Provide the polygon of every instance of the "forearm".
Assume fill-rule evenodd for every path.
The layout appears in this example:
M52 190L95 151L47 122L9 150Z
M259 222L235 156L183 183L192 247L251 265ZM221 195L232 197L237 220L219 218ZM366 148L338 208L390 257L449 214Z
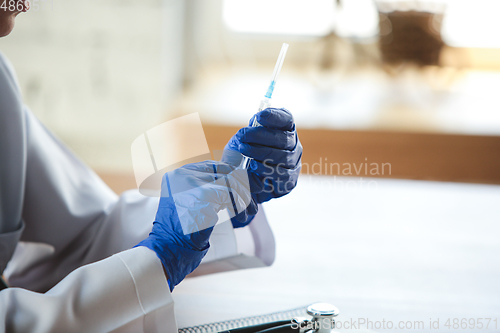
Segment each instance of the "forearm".
M175 318L173 312L173 302L159 260L153 252L143 247L140 247L120 253L109 258L77 269L45 294L34 293L20 288L10 288L0 292L0 308L4 309L0 316L0 328L5 327L17 332L45 332L49 331L72 332L83 331L100 332L116 330L124 326L137 328L141 331L148 331L142 326L151 321L146 320L148 316L155 316L162 319L161 323L155 322L168 332L176 332ZM161 311L162 317L157 316Z

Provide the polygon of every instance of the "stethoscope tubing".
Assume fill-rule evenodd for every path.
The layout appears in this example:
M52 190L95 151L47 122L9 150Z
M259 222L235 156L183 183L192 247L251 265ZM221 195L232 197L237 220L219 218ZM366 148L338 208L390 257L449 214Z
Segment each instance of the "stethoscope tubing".
M260 333L264 331L272 328L284 326L286 325L291 326L291 320L284 320L280 321L275 322L256 325L245 327L232 329L224 331L218 332L221 333ZM265 331L268 332L275 332L273 331ZM296 332L294 331L289 331L292 332Z
M256 332L254 333L295 333L299 332L299 329L293 326L291 322L288 323L283 325L273 327Z

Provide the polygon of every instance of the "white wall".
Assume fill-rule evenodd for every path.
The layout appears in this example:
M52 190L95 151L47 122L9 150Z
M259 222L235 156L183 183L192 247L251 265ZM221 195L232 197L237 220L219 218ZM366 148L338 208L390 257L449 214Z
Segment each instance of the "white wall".
M19 15L14 33L0 40L0 50L10 58L17 70L25 101L39 118L95 169L131 171L130 145L136 136L167 118L173 101L182 82L182 44L183 0L53 0L53 8L49 7Z

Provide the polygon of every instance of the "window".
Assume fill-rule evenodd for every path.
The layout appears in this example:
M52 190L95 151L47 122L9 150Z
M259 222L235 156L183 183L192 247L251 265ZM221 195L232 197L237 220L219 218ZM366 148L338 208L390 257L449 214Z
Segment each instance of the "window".
M462 0L449 1L445 17L443 22L442 33L443 38L446 43L452 46L459 47L500 48L500 21L498 16L500 12L500 1L496 0L476 0L472 1Z
M334 29L340 35L346 37L374 37L378 32L378 16L372 0L354 0L344 1L340 7L336 7L336 1L331 0L225 0L223 8L223 18L226 25L233 31L260 34L306 36L324 36Z
M227 27L236 32L273 35L308 36L316 37L323 36L334 30L340 36L348 38L369 38L378 35L378 15L374 0L343 0L340 6L335 5L337 0L224 0L223 9L223 18ZM461 47L500 48L500 42L500 21L497 16L500 11L500 0L435 0L420 2L425 3L447 4L445 17L442 26L442 35L445 42L450 46Z

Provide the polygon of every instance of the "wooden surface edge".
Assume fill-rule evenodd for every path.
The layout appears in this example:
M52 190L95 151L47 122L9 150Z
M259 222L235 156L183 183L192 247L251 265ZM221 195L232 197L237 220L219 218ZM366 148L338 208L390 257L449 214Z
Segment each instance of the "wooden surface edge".
M298 133L304 149L302 174L407 179L493 184L500 184L500 137L488 136L424 133L357 131L347 131L320 129L300 129ZM227 142L239 128L235 126L205 125L203 127L210 151L222 150ZM133 174L98 171L103 180L117 193L137 187Z

